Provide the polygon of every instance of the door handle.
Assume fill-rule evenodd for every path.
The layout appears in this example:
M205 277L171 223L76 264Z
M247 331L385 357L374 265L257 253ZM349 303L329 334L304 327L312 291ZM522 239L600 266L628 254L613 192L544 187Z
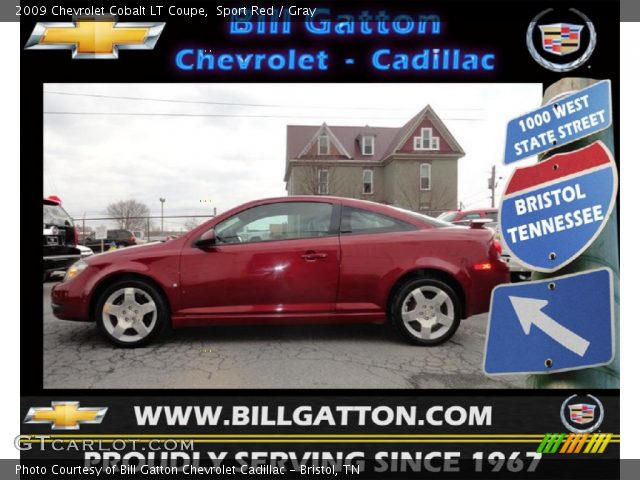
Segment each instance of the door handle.
M302 258L307 261L314 261L322 259L326 259L329 255L326 253L320 253L312 251L308 251L301 255L301 259Z

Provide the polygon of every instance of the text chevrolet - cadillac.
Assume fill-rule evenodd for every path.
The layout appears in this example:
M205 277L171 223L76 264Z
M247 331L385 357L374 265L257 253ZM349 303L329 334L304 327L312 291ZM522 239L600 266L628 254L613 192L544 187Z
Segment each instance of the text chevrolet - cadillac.
M499 247L491 230L475 224L470 227L456 227L423 215L372 202L325 196L300 196L261 200L239 206L209 221L175 240L114 251L79 261L70 268L64 281L54 286L51 295L54 315L62 319L95 322L109 341L120 347L136 347L148 343L166 328L208 325L228 325L391 322L408 341L421 345L435 345L445 342L455 333L462 318L488 311L491 291L497 284L509 282L509 268L500 260Z

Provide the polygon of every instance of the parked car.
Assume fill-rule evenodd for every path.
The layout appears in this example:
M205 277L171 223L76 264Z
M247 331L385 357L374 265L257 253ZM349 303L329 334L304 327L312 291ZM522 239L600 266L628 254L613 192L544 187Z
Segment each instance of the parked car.
M89 248L83 245L76 245L75 248L79 250L81 257L81 258L85 258L94 254L94 252Z
M104 240L105 251L113 244L120 248L135 245L139 242L131 230L122 229L107 230L107 239ZM100 252L103 242L95 238L95 234L85 239L84 245L90 248L95 252Z
M336 197L293 196L246 203L214 218L173 241L98 255L79 262L70 268L64 281L53 288L51 294L53 312L60 319L96 322L100 330L109 341L120 347L135 347L145 345L168 327L239 324L382 323L389 320L406 340L419 345L437 345L451 338L462 319L488 310L493 287L509 281L509 270L499 256L493 232L480 226L457 227L420 214L376 203ZM269 230L269 237L256 241L245 241L240 231Z
M146 237L144 232L142 231L132 231L133 234L136 240L136 244L139 244L137 245L148 243L148 240L144 237Z
M472 220L479 219L488 219L493 222L496 222L498 217L498 209L494 208L483 208L485 209L463 210L457 210L444 212L437 217L440 220L458 225L468 225Z
M64 271L71 265L81 258L81 252L76 248L77 242L77 233L72 219L63 208L60 201L57 197L43 198L43 280L46 281L54 271Z
M512 283L527 281L531 279L532 271L520 263L516 258L511 256L509 252L504 245L503 237L500 231L499 225L497 222L491 223L484 225L495 230L495 238L500 242L501 248L501 258L508 265L510 272L510 279Z

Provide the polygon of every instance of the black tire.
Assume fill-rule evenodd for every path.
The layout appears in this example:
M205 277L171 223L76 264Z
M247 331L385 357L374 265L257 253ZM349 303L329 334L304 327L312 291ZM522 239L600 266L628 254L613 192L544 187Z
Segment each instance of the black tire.
M94 312L94 319L101 334L113 345L124 348L136 348L141 347L160 337L170 323L170 312L166 301L157 288L144 280L136 279L123 279L109 286L99 295ZM107 313L107 310L111 310L113 314ZM152 308L156 310L146 312ZM109 306L105 308L107 301Z
M389 314L391 323L403 338L413 344L423 346L436 346L448 341L456 332L460 324L462 309L462 303L460 297L450 285L440 279L425 276L408 280L401 285L391 301ZM424 298L423 305L419 305L412 293L419 289ZM422 333L423 323L435 327ZM407 311L407 322L403 318L403 309L406 303ZM419 318L414 320L408 319L414 311ZM440 299L444 299L440 305ZM450 322L449 326L444 322ZM424 311L423 315L418 314Z

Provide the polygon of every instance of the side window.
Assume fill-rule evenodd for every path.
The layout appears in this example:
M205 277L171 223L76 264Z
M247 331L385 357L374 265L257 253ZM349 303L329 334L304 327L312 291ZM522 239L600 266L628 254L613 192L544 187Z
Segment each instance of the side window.
M380 233L414 230L418 229L413 225L391 217L373 212L346 206L342 209L341 229L341 233L346 234L350 233L354 234L363 233Z
M244 211L217 224L215 229L218 240L221 244L230 244L248 242L257 242L295 239L326 236L331 234L331 218L333 208L331 204L311 202L282 202L255 207Z
M480 213L472 213L465 215L462 219L461 217L461 221L469 221L475 219L481 218L481 217Z

